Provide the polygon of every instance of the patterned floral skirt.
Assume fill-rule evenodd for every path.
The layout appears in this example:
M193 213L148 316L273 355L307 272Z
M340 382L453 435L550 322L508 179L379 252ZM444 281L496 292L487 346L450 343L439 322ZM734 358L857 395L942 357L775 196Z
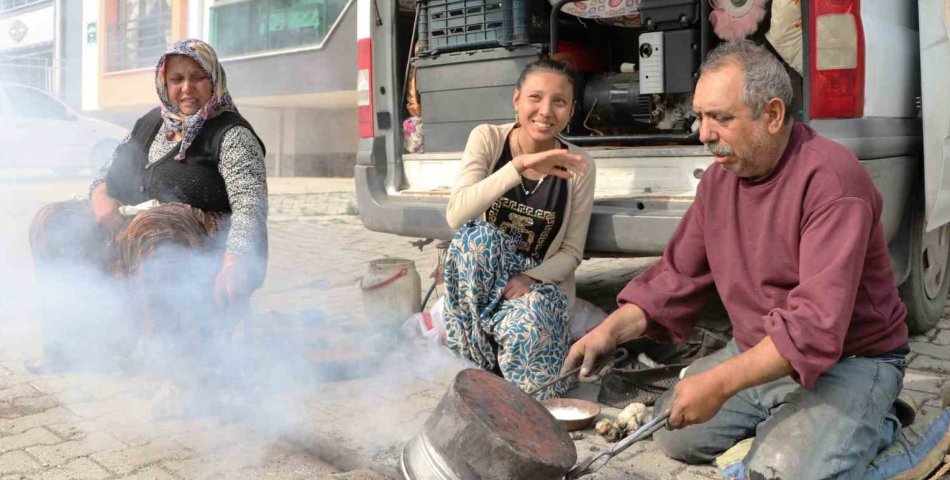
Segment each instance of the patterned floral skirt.
M558 375L570 347L567 296L559 285L539 283L532 284L530 293L507 301L502 295L508 279L537 266L540 261L516 252L513 241L494 226L484 221L476 220L463 225L453 237L445 262L445 280L446 292L444 316L448 348L486 370L499 370L505 379L524 390L529 390ZM535 394L538 399L554 398L563 394L569 386L568 382L560 382Z

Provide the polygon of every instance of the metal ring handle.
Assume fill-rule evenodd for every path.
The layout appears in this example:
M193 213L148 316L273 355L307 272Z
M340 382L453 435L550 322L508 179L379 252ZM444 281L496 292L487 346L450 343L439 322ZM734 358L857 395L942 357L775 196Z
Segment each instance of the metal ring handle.
M408 269L402 269L391 277L376 284L368 286L364 286L361 279L361 284L360 286L363 291L369 291L381 288L387 286L391 284L408 273Z

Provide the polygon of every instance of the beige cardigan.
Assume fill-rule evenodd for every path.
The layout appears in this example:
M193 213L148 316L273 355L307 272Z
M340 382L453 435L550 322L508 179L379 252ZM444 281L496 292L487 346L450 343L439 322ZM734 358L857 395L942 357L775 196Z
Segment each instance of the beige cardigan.
M521 176L511 162L496 172L491 173L502 152L509 133L514 128L514 122L503 125L480 124L471 132L462 157L462 166L448 203L446 217L449 225L454 231L473 218L485 218L485 213L492 204L509 190L521 183ZM582 260L592 207L595 184L595 165L590 157L573 145L566 144L572 153L583 156L587 163L586 175L570 179L564 220L547 251L545 257L540 265L523 273L541 282L559 284L564 288L569 300L569 309L573 311L575 295L575 284L574 273Z

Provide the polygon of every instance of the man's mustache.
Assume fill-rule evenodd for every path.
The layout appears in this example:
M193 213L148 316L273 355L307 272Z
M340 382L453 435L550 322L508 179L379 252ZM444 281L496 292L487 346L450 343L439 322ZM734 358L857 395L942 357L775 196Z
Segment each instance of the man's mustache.
M706 148L714 155L719 156L730 156L734 154L734 151L730 148L726 146L722 145L718 142L711 142L705 144Z

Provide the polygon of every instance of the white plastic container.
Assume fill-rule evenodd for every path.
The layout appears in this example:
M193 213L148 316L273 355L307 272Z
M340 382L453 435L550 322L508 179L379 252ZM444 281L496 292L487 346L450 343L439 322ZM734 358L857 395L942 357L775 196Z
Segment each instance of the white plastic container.
M366 317L370 322L377 323L386 328L397 328L407 319L414 314L421 311L421 280L413 261L405 259L393 258L384 258L370 261L368 267L368 271L361 281L360 285L362 292L364 310Z

